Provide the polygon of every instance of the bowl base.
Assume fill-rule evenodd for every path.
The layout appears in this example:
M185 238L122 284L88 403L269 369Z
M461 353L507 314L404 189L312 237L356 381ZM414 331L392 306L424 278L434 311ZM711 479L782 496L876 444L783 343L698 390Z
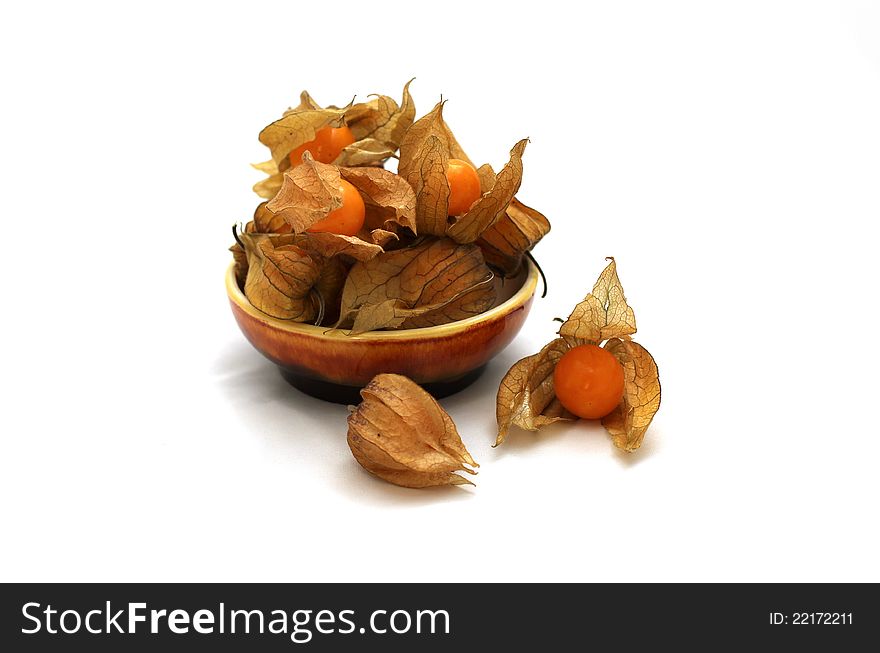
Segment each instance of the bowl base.
M360 391L362 386L350 386L323 381L297 374L283 367L279 367L282 377L295 388L304 393L319 399L340 404L356 405L361 402ZM459 377L450 380L421 384L424 389L436 398L442 398L456 393L470 385L479 378L487 366L483 365Z

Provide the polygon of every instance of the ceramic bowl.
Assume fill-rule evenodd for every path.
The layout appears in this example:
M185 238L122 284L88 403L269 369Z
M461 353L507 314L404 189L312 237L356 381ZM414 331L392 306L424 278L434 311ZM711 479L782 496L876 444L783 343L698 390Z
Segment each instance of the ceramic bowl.
M404 375L422 385L436 397L442 397L462 389L477 379L489 361L510 343L522 327L530 309L538 279L537 268L529 261L523 272L499 285L499 302L491 309L474 317L438 326L413 329L377 331L351 336L344 331L275 319L253 308L236 281L233 265L226 272L226 287L233 314L241 330L254 348L279 367L284 378L299 390L322 399L343 403L359 403L359 390L378 373L396 373Z

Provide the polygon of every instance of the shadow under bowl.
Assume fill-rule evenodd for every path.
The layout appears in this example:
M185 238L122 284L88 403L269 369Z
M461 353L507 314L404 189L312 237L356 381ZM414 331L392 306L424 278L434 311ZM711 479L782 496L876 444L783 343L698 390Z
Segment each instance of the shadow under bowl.
M483 313L466 319L442 325L423 328L369 332L357 335L347 335L347 331L276 319L265 314L252 306L237 283L233 264L226 272L226 287L233 314L242 332L256 349L279 367L284 378L296 388L312 396L337 403L356 404L360 401L359 390L380 372L401 374L420 384L435 397L447 396L473 383L480 375L489 361L509 344L521 329L529 312L538 281L538 269L529 261L517 277L498 281L498 301L494 307Z

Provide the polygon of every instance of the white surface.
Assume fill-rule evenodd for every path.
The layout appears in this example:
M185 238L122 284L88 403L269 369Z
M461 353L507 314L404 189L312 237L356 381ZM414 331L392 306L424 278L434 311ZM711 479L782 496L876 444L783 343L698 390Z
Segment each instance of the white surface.
M2 345L3 419L0 579L9 580L603 580L880 581L878 523L876 222L880 214L880 11L869 3L675 3L483 7L449 3L422 19L411 4L283 3L238 8L174 3L141 7L23 3L5 8L0 33L3 60L2 145L5 304ZM549 215L554 231L535 251L551 282L520 337L470 390L444 402L480 467L476 488L415 492L386 485L360 470L345 446L346 409L297 394L246 342L231 318L222 285L232 222L247 219L257 202L249 187L261 177L247 165L266 158L256 133L307 88L323 103L378 91L396 95L409 77L420 115L444 94L448 120L474 160L500 165L517 138L531 137L521 198ZM608 255L614 255L640 327L637 337L660 362L664 402L640 452L619 455L601 429L585 423L513 435L494 451L494 391L507 366L552 338L556 323L589 289Z

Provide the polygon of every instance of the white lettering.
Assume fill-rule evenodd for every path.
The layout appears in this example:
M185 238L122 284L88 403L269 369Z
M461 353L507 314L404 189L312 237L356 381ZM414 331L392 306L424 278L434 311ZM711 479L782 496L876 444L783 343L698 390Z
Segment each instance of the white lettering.
M52 628L51 622L51 618L52 614L57 614L57 611L53 610L49 604L44 611L44 613L46 616L46 631L51 634L57 634L58 631Z
M146 621L146 616L138 613L138 609L146 609L146 603L129 603L128 610L129 608L128 633L132 634L136 633L137 627L136 623Z
M331 626L335 626L335 616L333 612L328 610L321 610L316 614L315 623L317 631L322 634L332 634L336 630L333 628L325 629L322 627L325 623Z
M20 629L23 634L33 634L39 632L42 624L40 620L29 613L28 610L31 606L40 607L40 603L30 602L22 605L22 614L25 618L29 619L35 623L36 627L30 630L24 628Z
M189 615L185 610L177 609L170 612L168 616L168 624L171 631L177 634L186 634L189 630Z
M297 610L292 615L294 626L290 636L291 641L298 643L308 643L312 638L312 633L307 629L302 627L307 626L312 610Z
M197 611L193 617L193 626L196 631L202 634L211 634L214 630L214 622L215 618L213 613L208 610L203 609Z
M230 633L236 633L235 621L237 616L241 615L245 617L245 633L250 633L250 620L252 616L257 616L259 620L259 629L255 631L260 633L264 632L264 617L262 611L254 610L249 612L244 610L232 610L230 617Z
M269 632L273 634L287 633L288 616L287 613L281 610L273 610L271 614L272 616L278 615L269 622Z
M60 626L62 631L67 634L72 634L78 632L81 626L81 618L78 612L71 610L67 610L62 612L60 616ZM65 617L70 615L75 616L75 627L69 630L65 625Z
M91 626L91 617L96 614L98 615L102 614L100 610L92 610L87 613L85 619L86 630L92 634L99 634L103 632L98 629L93 629Z
M106 633L111 633L111 626L115 627L118 633L123 633L125 632L116 621L123 614L123 610L120 610L111 617L111 605L110 601L106 601Z
M151 610L151 633L155 634L158 633L159 625L159 618L167 616L167 610L161 609L163 610Z
M390 622L391 628L396 634L406 633L409 629L411 625L411 618L408 612L404 610L398 610L391 614ZM398 629L395 625L396 617L402 614L406 619L406 625L403 629Z
M449 613L445 610L438 610L434 611L430 610L421 610L416 612L416 633L422 633L421 626L423 616L428 616L430 619L430 630L427 632L434 633L441 632L436 629L436 618L442 615L444 619L444 628L443 632L447 634L450 632L450 618Z
M375 625L375 619L377 615L382 614L387 614L387 611L383 610L376 610L371 614L370 621L371 631L378 634L383 634L387 632L387 629L379 630Z
M350 628L344 630L342 629L338 629L337 633L344 634L349 634L354 632L356 627L354 622L347 617L347 615L353 615L355 611L351 610L341 610L338 616L340 622L347 624Z

